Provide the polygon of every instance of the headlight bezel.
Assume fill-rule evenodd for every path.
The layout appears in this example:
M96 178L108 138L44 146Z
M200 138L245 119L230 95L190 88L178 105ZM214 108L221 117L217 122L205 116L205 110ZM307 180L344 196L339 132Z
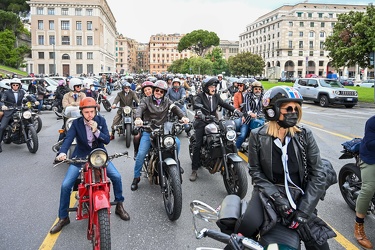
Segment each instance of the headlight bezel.
M176 143L175 138L171 136L168 135L168 136L163 137L162 142L164 147L168 149L174 147L174 146Z
M105 150L101 148L97 148L92 151L89 156L88 159L89 164L94 168L97 168L106 167L108 159L108 155L106 151Z
M22 113L22 117L25 119L29 119L33 116L32 115L31 111L27 110Z
M228 130L226 133L226 139L229 141L234 141L236 139L237 135L235 130Z
M125 113L126 115L131 113L132 109L132 108L128 106L126 106L124 107L123 108L124 115Z

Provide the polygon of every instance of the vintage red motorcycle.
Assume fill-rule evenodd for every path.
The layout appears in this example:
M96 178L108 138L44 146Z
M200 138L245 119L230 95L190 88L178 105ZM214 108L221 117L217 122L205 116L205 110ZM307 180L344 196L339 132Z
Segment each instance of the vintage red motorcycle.
M58 164L54 165L56 166L62 163L75 164L81 164L81 167L78 187L76 195L76 198L78 202L77 206L68 209L69 212L76 212L76 220L88 219L87 238L92 242L94 250L105 249L111 249L110 218L110 211L111 205L116 205L116 202L110 202L110 181L107 176L106 167L109 161L115 158L125 156L129 156L127 152L114 154L109 157L106 151L100 148L95 148L86 159L67 159Z

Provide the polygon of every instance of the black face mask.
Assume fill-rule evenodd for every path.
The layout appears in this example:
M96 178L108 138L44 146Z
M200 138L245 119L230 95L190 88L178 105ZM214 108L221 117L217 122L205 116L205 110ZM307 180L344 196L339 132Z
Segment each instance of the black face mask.
M298 113L296 112L292 112L294 113L289 113L283 114L284 118L284 120L279 120L278 123L281 127L286 128L292 127L296 125L298 120Z

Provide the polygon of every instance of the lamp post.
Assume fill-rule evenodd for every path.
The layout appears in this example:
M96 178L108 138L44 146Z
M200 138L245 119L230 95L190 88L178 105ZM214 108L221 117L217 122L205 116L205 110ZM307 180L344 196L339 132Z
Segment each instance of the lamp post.
M56 58L55 47L55 43L53 43L53 52L54 66L54 76L56 76Z

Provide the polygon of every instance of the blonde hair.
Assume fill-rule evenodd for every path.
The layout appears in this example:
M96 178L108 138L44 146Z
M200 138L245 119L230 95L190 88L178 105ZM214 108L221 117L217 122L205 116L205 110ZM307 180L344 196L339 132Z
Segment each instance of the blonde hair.
M279 135L279 131L280 127L277 122L278 121L269 121L267 130L267 134L274 137L278 137ZM301 132L301 129L299 127L295 126L292 127L286 129L288 134L293 137L295 133L300 132ZM296 102L296 106L298 111L298 115L297 124L299 123L302 117L302 109L300 104ZM282 105L283 104L279 105L282 106Z

